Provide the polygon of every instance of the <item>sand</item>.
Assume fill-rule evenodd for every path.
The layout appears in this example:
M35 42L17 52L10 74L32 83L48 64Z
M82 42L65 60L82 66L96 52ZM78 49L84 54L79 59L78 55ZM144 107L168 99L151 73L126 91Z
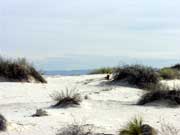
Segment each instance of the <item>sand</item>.
M55 76L51 77L45 76L48 82L47 84L29 83L5 82L0 82L0 113L4 115L8 121L8 132L1 132L0 134L5 135L55 135L58 130L66 126L75 122L78 123L91 125L97 133L117 134L118 132L128 121L137 116L140 116L144 119L145 123L149 124L157 129L160 129L161 124L165 122L175 126L178 129L180 129L180 108L178 107L173 108L160 105L138 106L136 104L140 97L144 92L142 89L131 88L127 86L121 86L105 85L106 80L104 79L105 75L85 75L81 76ZM88 99L83 99L81 105L77 107L64 108L58 109L59 108L54 109L49 107L55 103L50 96L54 91L63 91L66 87L70 88L74 88L78 89L81 94L83 98L87 95ZM49 116L39 117L30 117L35 113L37 108L42 108L48 112ZM180 86L180 80L174 80L172 81L162 81L171 86Z

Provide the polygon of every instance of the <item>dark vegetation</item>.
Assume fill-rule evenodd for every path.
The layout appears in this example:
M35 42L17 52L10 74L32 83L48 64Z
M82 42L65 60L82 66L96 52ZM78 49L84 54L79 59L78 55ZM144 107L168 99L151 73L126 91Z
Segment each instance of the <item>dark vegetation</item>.
M171 67L173 69L180 70L180 64L177 64Z
M159 70L160 77L163 79L169 80L174 79L180 79L180 64L176 64L176 65L170 67L166 67Z
M7 129L7 121L4 116L0 114L0 133L2 131L6 131Z
M140 118L136 118L131 121L129 122L128 123L125 128L121 129L119 133L119 135L157 135L157 132L153 129L155 128L153 128L147 124L143 124L143 120Z
M153 68L148 66L140 65L136 64L138 65L126 65L118 67L108 68L103 68L97 69L91 72L90 74L109 74L105 77L106 79L107 80L111 80L111 82L120 83L128 83L129 85L137 87L143 89L149 90L153 90L159 87L160 80L164 80L180 79L180 64L177 64L171 67L168 67L160 69ZM110 74L112 74L112 78L110 79Z
M163 79L169 80L174 79L180 79L180 71L174 68L163 68L159 70L160 77Z
M22 58L23 59L10 60L12 59L7 59L0 57L0 77L6 79L8 81L19 81L30 82L32 78L33 79L37 82L46 83L47 83L46 80L42 77L41 73L36 70L33 66L26 61L26 59Z
M53 107L61 107L59 108L64 107L69 107L73 106L80 105L81 100L81 96L80 95L77 91L76 89L70 89L66 88L65 92L63 89L61 92L57 92L57 91L55 92L51 95L49 96L51 96L53 100L57 102L54 106L53 104Z
M104 67L102 68L96 69L90 72L89 74L111 74L117 69L114 67Z
M66 127L60 130L59 131L56 135L95 135L92 131L92 129L90 128L86 128L85 126L76 124L72 124L74 125L69 125Z
M157 101L169 101L167 102L171 105L180 105L180 88L175 88L175 87L172 89L168 88L170 87L165 86L161 86L161 87L158 88L160 89L156 89L153 91L151 91L143 95L140 100L139 100L137 104L140 105L144 105L148 103L151 103Z
M159 83L160 78L157 70L154 69L150 67L148 67L141 65L128 65L121 67L117 68L115 72L114 73L113 77L113 81L118 82L126 82L131 85L135 86L139 88L146 89L150 89Z
M126 65L118 67L107 67L96 69L90 72L90 74L113 74L114 77L113 78L114 81L125 81L132 85L135 85L140 88L146 88L150 87L151 89L152 85L156 85L156 83L160 80L164 79L167 80L176 79L180 79L180 64L177 64L173 66L169 67L162 68L160 69L156 69L151 67L135 64L137 65Z

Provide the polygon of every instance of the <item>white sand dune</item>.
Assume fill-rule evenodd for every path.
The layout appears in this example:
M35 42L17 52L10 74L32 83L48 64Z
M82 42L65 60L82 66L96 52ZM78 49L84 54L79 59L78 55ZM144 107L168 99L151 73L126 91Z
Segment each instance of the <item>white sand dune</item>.
M19 135L56 135L57 130L75 121L81 123L93 125L97 129L94 129L98 132L116 134L120 128L122 128L127 121L136 116L142 116L146 123L151 125L158 129L161 125L161 122L164 121L168 122L180 129L180 107L170 108L162 106L139 106L135 105L138 100L144 91L139 89L122 86L104 85L104 75L85 75L83 76L62 76L46 77L48 84L24 83L0 82L0 113L6 117L8 121L8 131L0 134ZM84 98L87 94L88 98L87 100L84 99L79 107L68 108L64 109L53 109L49 107L54 103L49 95L56 91L60 91L65 89L66 87L71 88L77 88ZM39 108L43 108L48 112L49 116L41 117L31 117L35 112ZM174 81L168 81L164 82L171 86L176 85L180 85L180 81L176 80Z

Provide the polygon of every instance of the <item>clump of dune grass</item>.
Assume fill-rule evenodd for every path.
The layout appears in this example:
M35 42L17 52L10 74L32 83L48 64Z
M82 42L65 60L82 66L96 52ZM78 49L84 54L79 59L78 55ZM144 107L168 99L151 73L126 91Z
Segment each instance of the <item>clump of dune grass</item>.
M143 122L143 121L140 117L139 119L137 118L133 119L132 121L128 122L127 126L123 129L121 129L119 135L140 135L142 133L142 129L141 129Z
M91 71L89 74L112 74L116 68L114 67L104 67L102 68L96 69Z
M128 122L128 123L125 128L121 129L119 133L119 135L156 135L156 131L150 126L147 124L143 124L143 122L142 118L134 118L132 121Z
M161 87L157 88L159 89L156 89L153 91L148 92L143 95L140 99L137 104L139 105L143 105L157 101L161 101L169 103L171 105L180 105L180 88L176 87L173 87L171 90L168 86L162 85L161 86Z
M158 84L160 78L158 72L153 68L141 65L125 65L127 66L118 67L114 73L113 77L113 81L118 82L126 82L131 85L135 86L139 88L145 89L149 89L153 86Z
M81 100L82 100L79 92L75 88L71 89L66 88L66 90L59 91L61 92L56 91L52 94L49 96L51 96L53 100L57 102L54 106L53 104L53 107L67 107L71 106L80 105Z
M92 132L92 128L88 128L82 125L76 124L71 124L73 125L68 125L67 127L60 129L56 135L96 135Z
M2 131L6 131L7 129L7 121L4 116L0 114L0 133Z
M30 79L33 79L38 82L45 83L46 83L46 81L42 76L32 65L33 64L31 64L26 61L27 60L23 58L21 59L17 59L13 60L11 59L7 59L0 57L0 77L5 79L9 81L23 81L28 82L32 80Z
M160 77L163 79L180 79L180 71L176 70L178 69L172 68L163 68L159 70Z

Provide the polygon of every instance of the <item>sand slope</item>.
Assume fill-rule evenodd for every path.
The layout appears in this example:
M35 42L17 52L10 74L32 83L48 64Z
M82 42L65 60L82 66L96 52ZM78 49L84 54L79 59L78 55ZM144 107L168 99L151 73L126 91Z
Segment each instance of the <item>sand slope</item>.
M136 116L142 116L146 123L150 124L156 128L160 127L160 122L166 121L172 124L180 129L180 107L173 108L169 108L164 106L153 105L155 106L139 106L135 105L139 98L144 92L143 90L128 87L126 86L109 86L105 85L104 75L85 75L83 76L66 76L46 77L48 84L24 83L18 83L0 82L0 113L6 117L8 121L8 131L5 133L0 133L0 134L21 135L55 135L58 129L70 124L74 121L85 124L89 124L94 126L96 131L106 133L116 134L119 129L130 119ZM83 97L88 95L88 100L84 99L80 106L75 108L57 109L53 109L49 107L54 103L49 95L54 91L60 91L66 88L77 88L81 93ZM39 108L44 108L49 114L49 116L41 117L38 118L30 116ZM176 85L180 85L180 81L176 80L176 81L163 82L171 86Z

